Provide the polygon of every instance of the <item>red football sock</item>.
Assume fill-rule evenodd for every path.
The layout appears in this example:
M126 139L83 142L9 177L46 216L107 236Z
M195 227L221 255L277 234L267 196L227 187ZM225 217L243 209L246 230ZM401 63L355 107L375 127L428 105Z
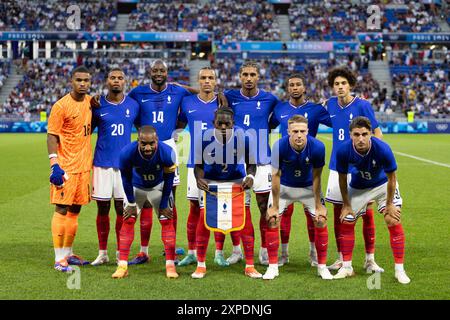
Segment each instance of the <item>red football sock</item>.
M123 216L121 215L116 215L116 221L115 228L116 234L117 246L117 250L119 250L120 244L120 232L123 222Z
M338 253L339 252L341 252L340 241L340 236L341 228L340 228L342 224L340 221L340 217L342 206L343 205L337 204L333 204L334 216L334 229L336 244Z
M107 248L108 237L110 229L110 220L109 215L99 215L98 213L96 220L97 233L99 242L99 250L106 250Z
M266 234L267 248L268 252L269 264L277 264L278 262L278 258L279 240L279 228L277 227L275 228L267 228Z
M174 203L173 212L173 218L170 220L173 220L174 230L176 234L177 228L177 209L175 204Z
M262 248L267 248L266 243L266 234L268 227L267 221L266 220L265 215L261 215L260 218L259 222L261 238L261 244L260 244Z
M340 247L343 257L343 261L351 261L352 259L352 255L354 247L355 239L355 224L342 223L340 226L340 230L341 234L340 239Z
M315 245L317 253L318 263L319 264L326 264L327 259L328 237L328 230L326 225L325 227L319 228L320 227L315 227Z
M148 247L150 238L153 221L153 212L152 208L142 208L140 216L140 228L141 246L146 247Z
M191 250L195 250L196 244L196 231L197 225L199 221L200 215L200 209L198 201L194 200L190 200L190 209L187 221L187 229L188 249Z
M253 225L251 220L251 216L250 207L246 205L245 209L246 215L245 225L243 229L241 231L241 237L243 245L246 262L247 265L253 265L254 263L254 230Z
M375 232L374 213L373 209L371 207L367 207L366 213L362 216L363 220L363 233L365 245L365 249L366 253L374 253L375 251Z
M198 262L205 262L206 258L206 253L208 245L210 235L210 231L206 228L204 223L198 223L197 225L196 236L196 240L197 258ZM200 210L200 221L203 222L204 220L204 210L202 207Z
M225 234L224 234L220 232L214 232L214 234L216 250L223 250L225 238Z
M388 227L390 234L390 239L391 247L394 257L395 263L398 264L403 264L404 260L405 237L402 225L400 222L399 224L392 226Z
M175 250L176 236L174 226L174 222L170 219L162 219L164 220L160 220L161 226L162 227L161 232L161 238L164 245L165 254L166 260L175 260Z
M289 242L291 227L291 222L292 216L294 209L294 205L292 204L287 207L287 208L283 213L281 217L280 226L281 243L284 244L290 243Z
M134 228L136 220L136 218L134 217L128 217L130 218L124 220L123 223L122 227L120 231L119 252L119 259L127 261L128 259L131 245L134 239Z
M232 241L232 245L234 246L238 246L240 245L241 235L241 231L235 231L230 233Z
M304 211L306 218L308 234L309 238L309 242L315 242L315 226L312 218L309 212L308 212L305 207Z

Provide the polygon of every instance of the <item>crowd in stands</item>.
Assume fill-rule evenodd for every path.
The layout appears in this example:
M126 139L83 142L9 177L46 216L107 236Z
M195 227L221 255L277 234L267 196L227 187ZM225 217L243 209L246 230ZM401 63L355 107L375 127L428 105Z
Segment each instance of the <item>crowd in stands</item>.
M52 105L59 99L70 91L70 72L77 64L78 62L58 59L40 59L28 61L26 66L24 78L20 82L12 91L3 106L0 105L0 113L4 117L19 117L24 115L28 111L32 114L37 114L41 111L45 111L49 112ZM114 67L121 67L127 75L128 83L127 92L137 85L151 82L148 73L152 59L128 59L113 59L102 57L90 57L83 60L84 65L88 67L92 72L92 86L89 94L106 94L105 80L107 75L108 70ZM189 73L187 66L177 61L168 60L169 71L169 81L175 81L181 83L187 84L189 80ZM184 73L180 72L184 69Z
M178 2L172 2L157 4L139 3L136 10L130 16L128 30L147 31L182 31L213 32L215 39L220 39L224 41L253 40L265 40L274 41L280 39L280 30L275 18L275 13L273 9L273 5L265 1L229 0L215 0L194 5Z
M437 21L441 9L432 1L380 1L364 0L357 2L333 0L329 1L296 1L289 7L289 16L291 28L291 36L293 40L353 40L358 32L378 31L389 32L437 32L441 31ZM379 25L368 25L368 17L372 14L366 13L369 5L378 5L382 14ZM386 3L398 5L393 7L386 7Z
M3 60L0 60L0 89L3 87L4 83L8 76L10 72L10 65L9 61L5 59L6 60L1 59Z
M74 2L69 0L40 0L36 1L22 0L5 0L0 2L0 31L10 30L21 31L29 31L33 30L46 31L73 31L77 30L90 31L113 30L117 20L117 10L115 1L93 1L83 0ZM75 22L76 24L77 19L67 19L77 11L70 10L67 12L70 5L76 5L80 13L79 26L71 24L67 27L67 23Z
M394 89L391 102L391 108L395 111L405 112L410 110L415 111L416 115L420 117L427 117L431 116L437 118L447 117L450 113L450 82L449 69L448 65L436 65L432 64L430 65L406 69L401 72L393 73L392 78Z

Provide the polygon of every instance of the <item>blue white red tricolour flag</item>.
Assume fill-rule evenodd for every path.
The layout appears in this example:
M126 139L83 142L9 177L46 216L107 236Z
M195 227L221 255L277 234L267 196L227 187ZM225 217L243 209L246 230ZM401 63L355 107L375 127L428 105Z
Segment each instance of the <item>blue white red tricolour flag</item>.
M205 192L204 199L205 221L204 221L206 228L212 231L218 231L226 234L233 231L243 230L245 223L245 194L240 184L226 182L228 183L213 184L209 184L209 192Z

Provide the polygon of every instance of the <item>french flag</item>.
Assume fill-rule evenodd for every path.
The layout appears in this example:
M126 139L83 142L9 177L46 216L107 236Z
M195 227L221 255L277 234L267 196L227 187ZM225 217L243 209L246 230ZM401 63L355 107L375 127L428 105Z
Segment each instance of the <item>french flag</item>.
M245 193L240 185L238 184L227 182L229 183L209 184L209 192L206 192L204 199L205 199L205 221L204 221L206 228L212 231L217 231L226 234L235 231L242 230L245 224Z

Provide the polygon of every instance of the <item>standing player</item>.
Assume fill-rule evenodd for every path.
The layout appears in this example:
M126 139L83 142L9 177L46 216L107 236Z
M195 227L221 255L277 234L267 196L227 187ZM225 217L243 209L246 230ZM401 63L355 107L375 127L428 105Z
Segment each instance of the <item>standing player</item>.
M214 91L216 86L216 75L214 70L209 67L204 67L199 72L198 79L200 91L199 95L193 95L185 97L182 102L177 128L185 128L188 124L190 136L190 154L187 166L188 170L187 189L187 195L190 205L190 209L187 221L188 254L177 266L185 266L197 262L196 255L196 230L200 215L200 207L199 200L200 192L197 186L194 174L194 152L196 144L201 143L204 131L213 128L214 116L218 106L217 96ZM223 248L225 235L219 232L215 232L216 248L216 252L214 262L220 266L228 266L230 263L226 261L223 255ZM238 256L242 256L240 245L240 236L239 232L232 232L231 235L233 243L233 251L240 253Z
M397 165L391 149L389 145L377 138L372 136L370 119L364 117L355 117L350 124L350 133L351 139L343 143L336 152L336 167L339 174L339 182L343 203L340 217L341 223L341 246L343 257L343 265L334 277L336 279L342 279L353 275L352 258L355 237L354 232L355 223L359 216L365 214L367 204L374 199L378 204L378 211L383 213L390 235L390 242L395 262L395 276L400 283L407 284L411 282L404 269L404 249L405 237L401 222L401 213L402 199L399 192L396 176ZM351 176L350 186L347 186L347 176L350 172Z
M378 138L382 138L382 133L375 118L374 112L369 102L356 96L351 96L351 90L356 86L356 77L349 69L340 67L332 69L329 73L328 78L328 83L337 96L331 98L325 102L326 107L330 115L333 129L333 144L329 167L330 171L328 182L326 197L326 201L333 203L334 209L334 223L335 235L339 258L333 265L329 266L329 270L338 270L342 265L342 254L340 246L340 232L341 224L339 218L342 206L342 199L339 187L338 176L336 169L336 152L338 148L350 138L348 126L352 119L358 116L364 116L368 118L372 124L374 135ZM384 270L376 264L374 256L375 248L375 227L373 214L373 210L369 206L367 212L363 217L363 232L365 243L366 255L364 267L367 272L383 272Z
M245 134L244 131L234 126L233 115L232 109L228 108L218 108L215 114L214 123L214 129L208 130L209 137L206 132L201 147L197 146L195 153L195 167L194 172L197 183L198 189L209 192L208 182L231 182L240 183L243 189L248 189L252 187L256 169L254 153L255 146L252 143L252 137ZM206 254L210 233L203 222L205 213L203 207L200 212L200 221L197 225L196 235L198 264L196 270L192 275L193 278L203 278L206 273ZM245 209L245 226L241 231L241 235L244 245L244 249L246 262L245 275L254 278L261 278L262 276L254 267L253 246L245 245L249 242L249 238L254 239L254 232L249 211Z
M331 120L328 112L322 105L311 102L306 99L306 81L302 74L294 74L288 77L286 84L287 90L290 97L288 102L279 102L275 108L273 116L271 120L271 128L276 128L279 124L282 137L288 136L288 122L291 117L295 115L303 115L308 121L308 136L316 137L319 125L323 124L331 128ZM289 262L288 248L291 226L291 220L293 212L293 204L286 209L281 217L280 226L282 253L279 261L279 265L283 265ZM305 209L305 213L310 244L310 251L309 255L312 266L317 266L317 256L315 244L315 225L309 212Z
M99 255L91 264L95 266L109 262L109 258L107 254L107 245L110 226L109 214L111 203L111 198L114 198L114 205L116 213L116 222L115 226L117 243L117 248L116 257L118 260L118 254L120 231L123 221L123 204L124 194L119 167L119 160L118 155L123 147L130 143L133 124L137 125L139 113L139 105L132 99L123 94L126 79L124 72L119 68L114 68L108 73L107 84L108 92L107 97L100 97L100 107L93 110L92 131L98 126L98 137L94 155L93 182L92 198L97 201L97 220L96 220L99 243Z
M92 164L91 137L91 120L92 116L90 104L90 97L87 93L91 84L91 76L89 70L83 66L79 66L72 71L71 77L72 91L56 102L52 107L48 122L47 145L51 168L50 183L50 202L56 206L51 225L55 257L54 269L63 272L73 271L69 264L81 265L89 263L72 253L72 248L78 227L78 218L82 205L88 204L90 200L90 172Z
M234 120L236 125L244 129L247 134L252 134L257 147L257 169L253 188L260 213L260 223L261 245L259 256L260 263L264 265L268 265L268 259L265 235L267 227L266 215L268 198L271 190L271 173L270 158L269 135L269 126L270 118L275 107L279 100L273 94L257 88L257 84L259 79L259 65L253 62L246 62L240 67L239 74L242 86L240 90L229 90L225 92L229 104L233 109L235 116ZM249 244L243 244L254 246L254 237ZM250 206L246 209L250 210Z
M150 68L151 85L141 85L135 88L129 93L129 97L137 101L140 107L140 125L151 125L156 129L159 139L174 149L176 156L176 162L178 165L178 159L176 145L173 134L175 132L177 119L181 103L183 98L191 94L185 87L167 82L168 72L167 64L161 60L154 60ZM149 258L148 253L148 246L152 224L152 211L144 209L141 215L141 245L140 252L129 264L139 264L147 262ZM176 186L180 184L178 168L175 174L173 195L175 198L176 190ZM174 217L175 231L177 222L177 212L175 204L173 210ZM198 93L198 91L188 88L194 93Z
M171 147L162 142L158 142L156 131L152 126L142 126L139 131L138 140L123 148L120 154L120 168L123 186L127 199L125 208L123 225L120 232L119 253L119 261L117 270L111 277L116 278L122 278L128 276L128 258L131 245L134 239L134 227L137 217L146 201L149 201L152 207L157 209L162 231L161 237L164 244L166 260L166 277L171 278L178 278L174 262L175 256L175 244L176 238L173 221L173 213L172 208L173 204L172 189L176 167L174 151Z
M326 267L328 240L328 232L326 224L327 214L321 192L321 175L325 160L325 147L323 143L308 134L308 120L300 115L293 115L288 122L288 136L283 137L274 144L272 152L271 163L273 168L272 193L267 217L269 226L266 236L268 245L269 265L263 279L274 279L278 274L278 248L279 244L278 225L279 215L290 205L297 201L303 204L306 210L311 216L315 226L314 239L317 250L318 260L318 274L324 279L330 280L334 278Z

